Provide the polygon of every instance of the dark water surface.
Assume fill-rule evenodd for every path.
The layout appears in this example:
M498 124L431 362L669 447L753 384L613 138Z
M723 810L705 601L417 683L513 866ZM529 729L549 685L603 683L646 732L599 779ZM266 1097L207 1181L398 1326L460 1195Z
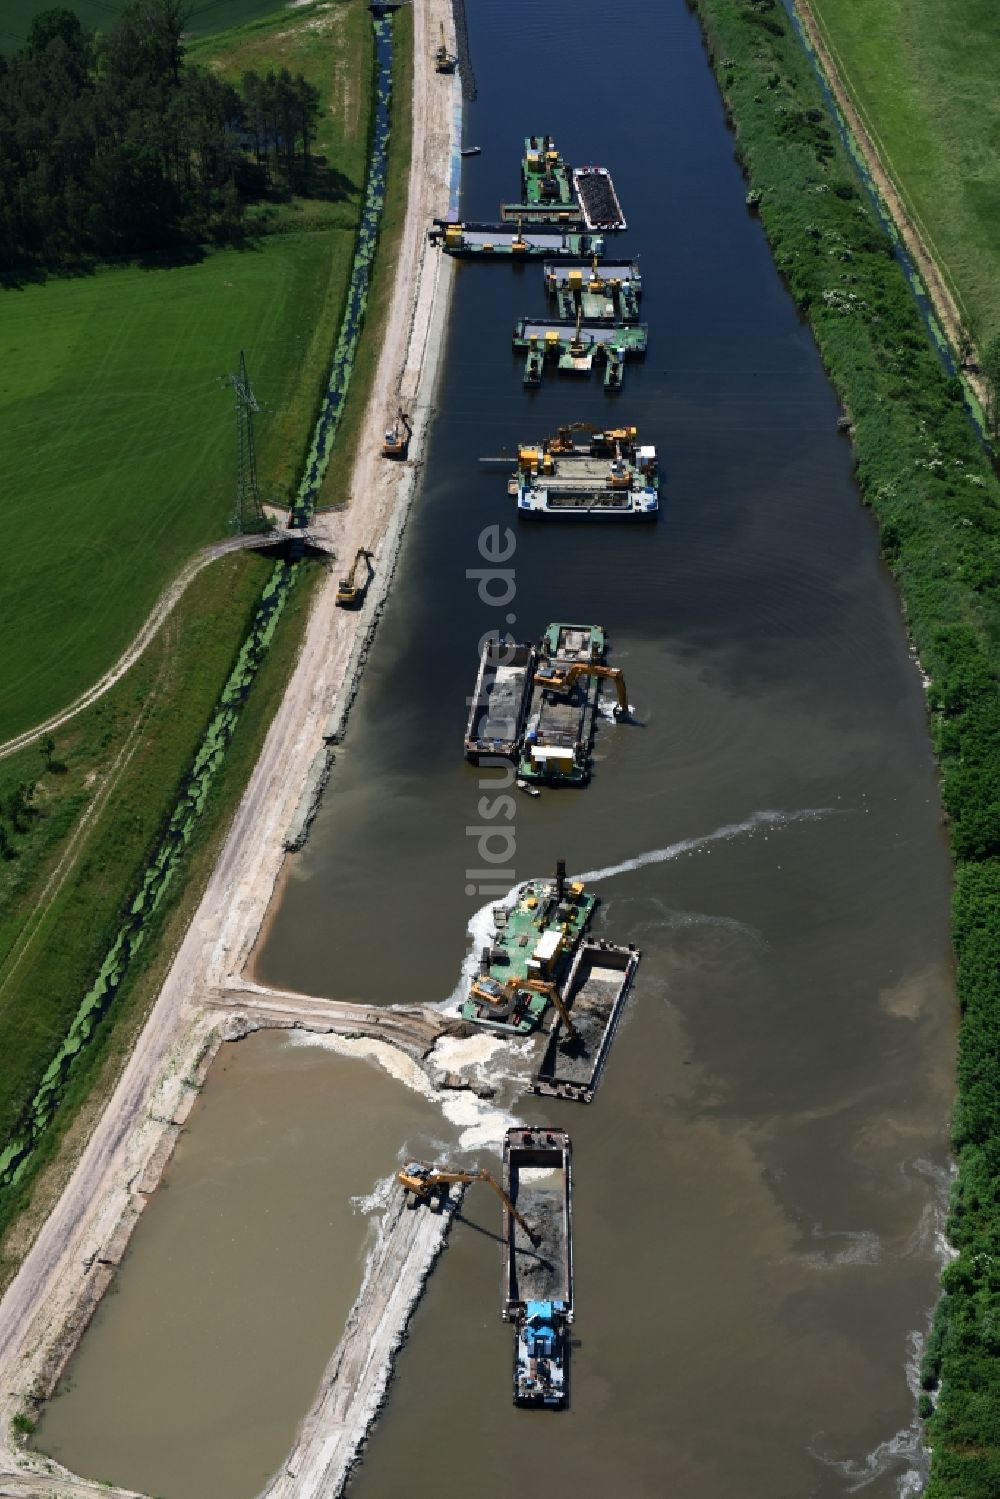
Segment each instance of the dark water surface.
M860 506L835 398L751 216L696 23L682 3L479 0L468 8L479 101L467 111L466 140L484 149L466 168L464 213L486 218L515 193L523 133L549 130L571 160L609 164L631 228L613 248L641 253L651 350L618 397L549 376L539 394L524 392L508 338L516 317L544 310L540 267L461 266L431 452L398 583L326 799L258 966L263 979L312 991L384 1001L444 999L456 984L477 884L480 773L460 762L461 739L480 635L514 613L517 638L536 637L550 618L596 620L607 626L641 726L602 729L592 787L516 803L516 875L545 873L561 853L576 871L608 868L660 850L659 860L601 879L601 932L644 950L635 999L594 1107L551 1106L576 1141L578 1312L570 1413L553 1418L509 1407L510 1336L498 1322L496 1245L460 1226L418 1312L386 1413L351 1490L360 1499L410 1493L502 1499L531 1475L551 1495L836 1496L867 1478L872 1499L915 1489L913 1399L905 1371L935 1292L954 1028L947 925L949 873L920 685L869 517ZM666 478L660 523L634 529L575 523L517 527L502 475L476 463L572 420L634 422L659 447ZM513 526L516 597L503 608L483 604L469 578L483 527ZM469 1201L469 1216L495 1232L493 1203ZM768 824L755 813L824 814ZM726 826L747 830L698 843Z

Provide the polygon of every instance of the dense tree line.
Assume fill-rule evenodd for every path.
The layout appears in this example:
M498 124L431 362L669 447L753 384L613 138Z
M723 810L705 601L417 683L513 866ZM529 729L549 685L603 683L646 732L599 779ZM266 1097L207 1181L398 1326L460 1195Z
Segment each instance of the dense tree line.
M186 13L180 0L130 0L107 33L90 33L71 9L52 9L33 18L26 47L8 59L0 55L0 263L8 266L80 255L117 255L154 250L187 239L224 238L237 231L246 200L266 190L274 170L308 172L319 103L317 91L303 76L245 74L241 91L212 72L185 62L182 39Z

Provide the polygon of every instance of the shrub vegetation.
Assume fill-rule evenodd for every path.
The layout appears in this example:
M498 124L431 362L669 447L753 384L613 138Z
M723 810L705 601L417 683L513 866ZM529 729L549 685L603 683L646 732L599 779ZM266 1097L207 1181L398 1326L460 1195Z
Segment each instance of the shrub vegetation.
M884 554L898 582L908 626L928 678L927 699L955 865L953 928L961 1018L954 1142L960 1168L947 1226L958 1255L943 1276L944 1292L925 1360L927 1435L934 1451L929 1499L994 1499L1000 1491L1000 819L1000 594L1000 487L964 407L958 381L947 377L936 357L907 284L824 106L822 93L779 0L695 0L736 135L736 147L780 271L812 329L850 421L862 496L878 518Z

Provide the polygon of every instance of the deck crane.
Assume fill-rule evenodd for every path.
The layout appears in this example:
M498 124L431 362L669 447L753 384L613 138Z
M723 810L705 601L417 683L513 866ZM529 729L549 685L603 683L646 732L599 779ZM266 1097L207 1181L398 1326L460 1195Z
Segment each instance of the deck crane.
M491 1174L484 1168L474 1171L450 1170L428 1165L417 1161L410 1161L397 1174L397 1179L405 1193L411 1193L416 1201L430 1202L442 1187L446 1187L453 1183L470 1183L483 1182L490 1186L535 1247L541 1242L540 1237L530 1227L509 1196Z
M620 668L605 666L597 663L577 661L564 666L558 663L546 664L537 670L533 682L556 693L565 693L570 691L580 677L589 676L609 679L614 682L617 698L616 716L625 717L629 711L625 678Z
M558 428L556 436L548 440L545 445L550 453L557 454L561 453L568 454L573 453L574 445L572 434L576 431L584 431L589 433L593 436L597 433L598 429L590 423L578 421Z
M364 547L360 547L357 552L349 574L339 580L335 603L342 607L351 607L359 602L365 591L371 572L370 560L373 554ZM366 565L366 576L362 583L358 578L358 570L363 561Z

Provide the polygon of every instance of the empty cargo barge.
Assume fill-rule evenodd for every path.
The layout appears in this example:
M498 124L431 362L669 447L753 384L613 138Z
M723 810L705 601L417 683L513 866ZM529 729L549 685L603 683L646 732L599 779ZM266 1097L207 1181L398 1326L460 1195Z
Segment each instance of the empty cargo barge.
M479 763L480 757L493 756L510 759L517 759L523 735L523 728L534 675L536 652L532 646L489 641L484 645L465 735L465 756L473 763Z
M641 956L635 949L589 939L579 945L567 981L564 1000L571 1026L559 1015L550 1033L541 1065L531 1084L534 1093L589 1103L593 1100Z
M547 439L539 446L520 447L517 470L509 483L509 491L516 497L518 515L530 518L545 516L654 519L658 512L659 479L655 446L638 444L636 427L628 427L592 433L589 438L577 438L578 425L560 429L555 438Z
M572 1231L572 1159L570 1138L565 1130L557 1127L519 1128L506 1131L503 1155L503 1185L509 1199L528 1225L530 1237L505 1203L503 1211L503 1268L501 1294L501 1316L515 1324L513 1398L516 1405L561 1407L567 1400L568 1329L574 1318Z
M472 981L468 997L461 1006L462 1018L510 1034L529 1034L539 1026L551 1001L561 1005L560 986L597 903L597 896L587 893L582 882L567 883L564 860L558 862L555 879L530 881L518 889L513 905L494 907L494 929L489 946L483 950L479 972Z

